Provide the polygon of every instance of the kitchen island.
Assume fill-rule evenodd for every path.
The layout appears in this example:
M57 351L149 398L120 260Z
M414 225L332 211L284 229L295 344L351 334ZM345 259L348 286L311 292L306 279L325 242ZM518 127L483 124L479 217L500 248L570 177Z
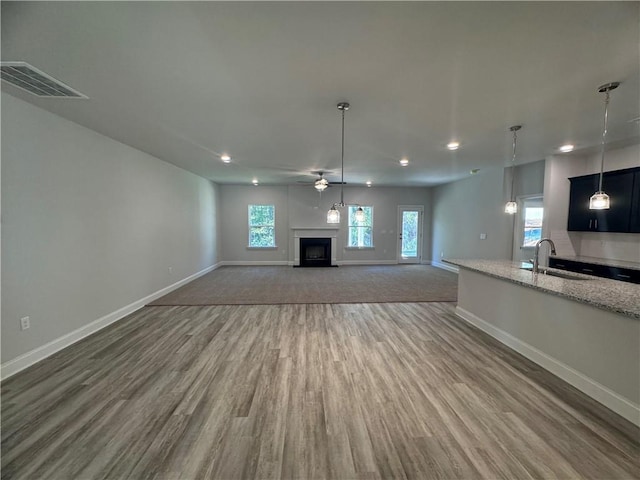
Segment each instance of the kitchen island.
M565 278L524 270L521 263L495 260L465 260L449 259L445 262L459 267L457 315L548 370L635 424L640 425L640 285L552 269L548 273L563 275Z

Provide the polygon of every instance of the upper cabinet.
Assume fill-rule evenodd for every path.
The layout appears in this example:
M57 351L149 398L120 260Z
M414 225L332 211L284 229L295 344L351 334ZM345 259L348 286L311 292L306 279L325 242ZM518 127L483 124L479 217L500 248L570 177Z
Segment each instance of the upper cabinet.
M630 220L630 232L635 233L640 233L640 169L634 173L634 179L632 197L631 211Z
M571 184L568 223L567 230L572 231L618 232L635 232L640 233L640 167L603 173L603 190L610 196L610 208L606 210L589 210L589 199L598 188L599 174L570 178Z

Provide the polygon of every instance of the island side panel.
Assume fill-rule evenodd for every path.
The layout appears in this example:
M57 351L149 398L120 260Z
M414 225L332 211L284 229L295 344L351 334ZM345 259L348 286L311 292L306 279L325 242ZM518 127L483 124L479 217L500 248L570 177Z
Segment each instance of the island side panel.
M634 423L639 424L640 400L640 323L638 319L608 311L462 268L459 270L458 313L464 318L536 362ZM529 346L539 352L532 351Z

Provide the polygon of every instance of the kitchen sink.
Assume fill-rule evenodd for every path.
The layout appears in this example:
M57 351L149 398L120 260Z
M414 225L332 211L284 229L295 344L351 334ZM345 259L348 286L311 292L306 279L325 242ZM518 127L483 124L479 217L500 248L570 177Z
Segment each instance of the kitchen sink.
M542 275L546 275L560 278L570 280L591 280L593 279L585 275L580 274L576 274L566 273L544 269L540 269L539 274ZM524 270L532 271L534 269L531 267L520 267Z

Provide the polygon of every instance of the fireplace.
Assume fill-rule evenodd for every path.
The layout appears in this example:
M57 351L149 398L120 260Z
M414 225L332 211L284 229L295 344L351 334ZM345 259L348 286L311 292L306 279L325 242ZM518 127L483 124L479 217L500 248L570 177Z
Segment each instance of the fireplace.
M331 238L300 238L300 267L331 267Z

